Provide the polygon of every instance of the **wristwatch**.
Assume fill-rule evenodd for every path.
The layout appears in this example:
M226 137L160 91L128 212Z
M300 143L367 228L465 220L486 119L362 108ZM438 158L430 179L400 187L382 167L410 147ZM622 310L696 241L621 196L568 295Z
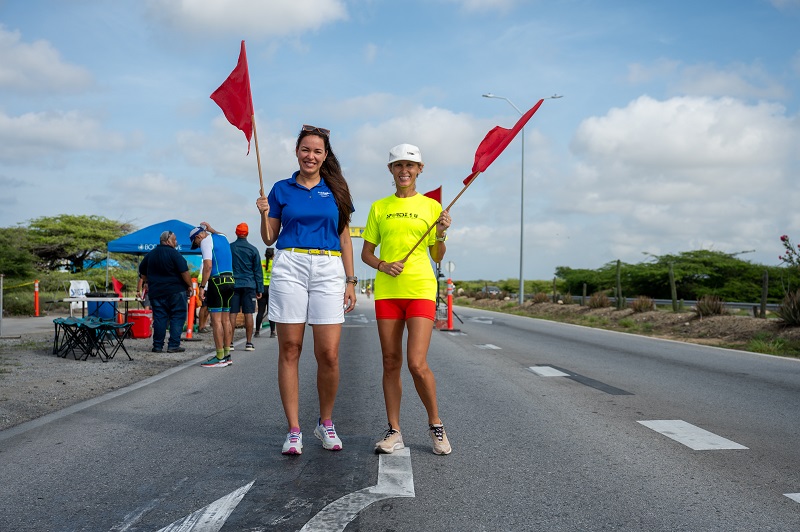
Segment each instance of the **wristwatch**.
M443 233L441 237L436 236L435 239L436 241L440 242L444 242L447 240L447 236L446 232L444 233Z
M358 277L356 276L347 276L346 279L346 283L352 283L353 285L357 285L358 281Z

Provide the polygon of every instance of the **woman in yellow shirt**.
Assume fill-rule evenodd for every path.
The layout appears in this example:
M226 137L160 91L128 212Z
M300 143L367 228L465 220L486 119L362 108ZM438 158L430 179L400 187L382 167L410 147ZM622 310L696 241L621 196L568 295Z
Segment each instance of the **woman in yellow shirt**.
M435 319L436 289L437 282L428 254L437 263L444 259L446 232L451 222L449 212L442 211L440 203L416 191L416 181L424 166L419 148L409 144L401 144L391 149L388 167L394 178L396 193L377 201L371 207L363 234L362 261L377 271L374 288L376 317L383 358L383 389L389 427L384 436L375 446L376 453L391 453L404 447L400 426L400 406L402 393L401 374L403 363L403 330L408 329L407 351L408 365L417 391L427 411L429 428L434 454L450 454L451 447L439 416L435 378L426 360ZM404 262L404 258L434 222L436 226ZM380 258L374 254L380 245Z

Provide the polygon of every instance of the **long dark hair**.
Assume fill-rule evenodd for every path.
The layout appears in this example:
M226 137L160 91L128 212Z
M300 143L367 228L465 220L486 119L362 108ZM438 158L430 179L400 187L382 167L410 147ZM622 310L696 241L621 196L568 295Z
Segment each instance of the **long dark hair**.
M350 222L353 202L349 187L343 175L340 164L331 147L328 136L319 131L309 131L302 129L298 137L296 144L296 151L297 151L303 138L309 135L314 135L323 139L327 156L320 169L320 175L328 187L332 192L339 212L339 216L337 228L339 235Z

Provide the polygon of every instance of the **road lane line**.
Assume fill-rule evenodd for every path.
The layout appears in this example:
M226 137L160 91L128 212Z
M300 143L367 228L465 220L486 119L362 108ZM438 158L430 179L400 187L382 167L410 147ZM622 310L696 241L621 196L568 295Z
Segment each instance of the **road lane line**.
M705 450L748 449L748 448L737 443L700 428L682 420L648 420L637 422L694 450Z
M570 375L561 371L549 366L534 366L527 368L532 372L540 376L547 377L567 377Z
M503 348L497 346L493 344L476 344L474 345L480 349L499 350Z
M158 532L216 532L220 530L229 516L245 495L253 485L255 480L246 485L226 495L203 508L159 530Z
M379 458L378 477L377 485L362 489L342 497L329 504L304 525L300 532L341 532L358 514L362 510L368 506L383 499L401 497L415 497L413 478L410 455L410 449L405 448L390 454L381 454Z
M800 503L800 493L786 493L785 496L795 501L796 502Z

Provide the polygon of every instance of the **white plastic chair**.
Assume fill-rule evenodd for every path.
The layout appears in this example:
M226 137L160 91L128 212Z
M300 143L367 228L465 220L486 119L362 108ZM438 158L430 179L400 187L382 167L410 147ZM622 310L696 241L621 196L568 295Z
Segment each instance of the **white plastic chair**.
M69 293L69 298L86 297L91 290L89 282L85 280L70 280ZM75 311L83 309L84 303L82 302L70 302L70 316L74 316Z

